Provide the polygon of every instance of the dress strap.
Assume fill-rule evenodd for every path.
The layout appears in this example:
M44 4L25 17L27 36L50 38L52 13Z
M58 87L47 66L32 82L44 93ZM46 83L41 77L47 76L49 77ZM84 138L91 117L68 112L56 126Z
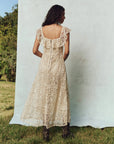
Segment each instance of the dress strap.
M41 28L41 33L44 38L42 27Z

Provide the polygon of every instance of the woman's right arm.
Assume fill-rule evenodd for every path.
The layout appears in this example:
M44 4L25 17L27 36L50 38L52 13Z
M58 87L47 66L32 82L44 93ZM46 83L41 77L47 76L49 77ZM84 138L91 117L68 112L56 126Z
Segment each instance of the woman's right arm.
M36 37L34 42L33 51L32 49L33 54L34 54L39 57L42 57L42 54L39 50L40 43L41 39L40 40L41 30L39 28L36 33Z

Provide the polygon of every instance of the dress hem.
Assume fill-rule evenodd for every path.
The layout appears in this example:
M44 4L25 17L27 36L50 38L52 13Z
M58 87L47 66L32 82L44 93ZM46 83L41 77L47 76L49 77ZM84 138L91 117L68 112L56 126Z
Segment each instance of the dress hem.
M66 124L71 122L69 121L65 122L62 124L60 124L56 122L54 123L53 121L53 123L48 125L48 126L45 124L43 122L39 124L35 124L35 123L29 121L28 123L28 120L24 119L22 120L21 118L22 123L23 121L26 126L30 126L37 127L46 126L46 128L50 128L56 126L62 127L68 125Z

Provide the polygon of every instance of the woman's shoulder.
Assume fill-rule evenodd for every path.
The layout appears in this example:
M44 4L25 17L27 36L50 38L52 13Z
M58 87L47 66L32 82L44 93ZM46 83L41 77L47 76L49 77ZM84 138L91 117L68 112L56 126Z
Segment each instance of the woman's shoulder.
M64 28L66 32L70 32L71 30L72 29L68 27L63 25L59 25L61 26L57 26L59 27L63 28L62 27ZM41 32L41 29L43 29L44 27L44 29L49 27L48 26L41 26L37 28L37 32Z

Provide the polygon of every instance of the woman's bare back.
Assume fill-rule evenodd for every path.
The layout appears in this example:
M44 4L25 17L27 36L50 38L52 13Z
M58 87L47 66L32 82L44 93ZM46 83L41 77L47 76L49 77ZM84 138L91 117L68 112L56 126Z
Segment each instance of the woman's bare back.
M55 39L60 37L61 31L63 26L59 25L55 24L57 25L53 24L52 25L44 26L42 28L43 33L44 37L48 38L49 39Z

